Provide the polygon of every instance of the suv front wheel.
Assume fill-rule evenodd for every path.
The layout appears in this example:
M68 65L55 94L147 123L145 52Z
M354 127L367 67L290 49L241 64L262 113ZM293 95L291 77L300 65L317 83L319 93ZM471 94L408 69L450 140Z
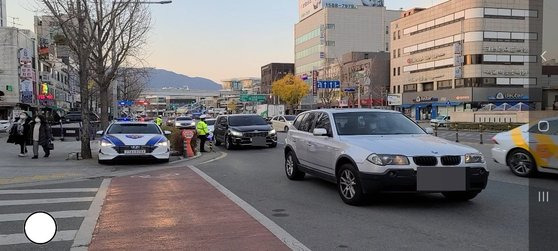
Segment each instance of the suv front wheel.
M343 164L338 172L337 179L337 183L338 191L342 199L346 204L353 205L360 205L364 200L364 195L362 191L361 181L358 176L358 173L353 165L349 164Z

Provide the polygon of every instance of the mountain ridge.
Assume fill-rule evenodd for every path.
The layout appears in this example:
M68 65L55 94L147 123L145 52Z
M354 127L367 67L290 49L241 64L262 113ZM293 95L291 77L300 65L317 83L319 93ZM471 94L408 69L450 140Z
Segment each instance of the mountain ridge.
M209 79L201 77L191 77L183 74L177 73L169 70L154 68L146 68L147 73L148 71L149 79L147 84L147 88L152 89L175 88L186 88L192 90L221 90L223 86Z

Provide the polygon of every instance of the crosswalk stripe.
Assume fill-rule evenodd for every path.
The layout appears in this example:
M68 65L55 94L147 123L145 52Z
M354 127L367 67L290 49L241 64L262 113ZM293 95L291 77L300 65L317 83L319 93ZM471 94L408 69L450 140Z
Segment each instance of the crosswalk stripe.
M69 188L67 189L39 189L17 190L0 190L0 195L11 194L36 194L55 193L68 193L89 192L95 192L99 189L95 188Z
M0 235L0 246L5 245L27 244L31 243L24 234L9 234L7 235ZM55 236L51 242L62 241L72 241L77 231L75 230L66 230L64 231L58 231Z
M85 217L87 210L71 210L67 211L63 211L47 212L56 219L66 218L70 218ZM19 213L17 214L0 214L0 222L18 221L22 221L27 219L32 213Z
M82 202L91 201L95 198L93 197L77 197L73 198L59 198L39 199L17 200L0 200L0 206L6 206L23 205L44 204L62 203L77 202Z

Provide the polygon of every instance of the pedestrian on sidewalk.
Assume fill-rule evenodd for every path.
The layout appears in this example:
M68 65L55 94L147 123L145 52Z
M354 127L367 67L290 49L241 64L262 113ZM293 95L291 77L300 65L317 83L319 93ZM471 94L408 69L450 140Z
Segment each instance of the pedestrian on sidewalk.
M33 142L33 155L32 159L37 159L39 152L39 146L42 146L43 150L45 153L44 157L47 158L50 154L50 146L53 139L52 136L51 130L44 116L38 115L31 124L31 131L30 135Z
M205 149L205 143L207 139L208 133L209 135L209 130L207 124L205 123L206 115L201 115L200 117L200 121L197 123L196 128L198 135L199 140L200 138L200 152L206 152Z
M11 126L10 133L8 138L7 143L12 143L20 145L20 152L19 157L23 157L27 156L27 150L26 145L29 144L29 138L28 138L30 127L30 118L26 112L22 112L19 117L19 119Z

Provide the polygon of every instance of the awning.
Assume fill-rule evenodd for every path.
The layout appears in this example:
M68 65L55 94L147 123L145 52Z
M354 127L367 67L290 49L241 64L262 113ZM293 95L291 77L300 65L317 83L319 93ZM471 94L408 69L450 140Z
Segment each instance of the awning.
M438 103L434 103L431 105L439 107L453 106L457 106L462 104L462 102L440 102Z
M402 104L400 107L403 109L412 107L414 104Z
M428 107L433 105L430 103L425 103L423 104L416 104L414 105L416 109L417 108L423 108Z

